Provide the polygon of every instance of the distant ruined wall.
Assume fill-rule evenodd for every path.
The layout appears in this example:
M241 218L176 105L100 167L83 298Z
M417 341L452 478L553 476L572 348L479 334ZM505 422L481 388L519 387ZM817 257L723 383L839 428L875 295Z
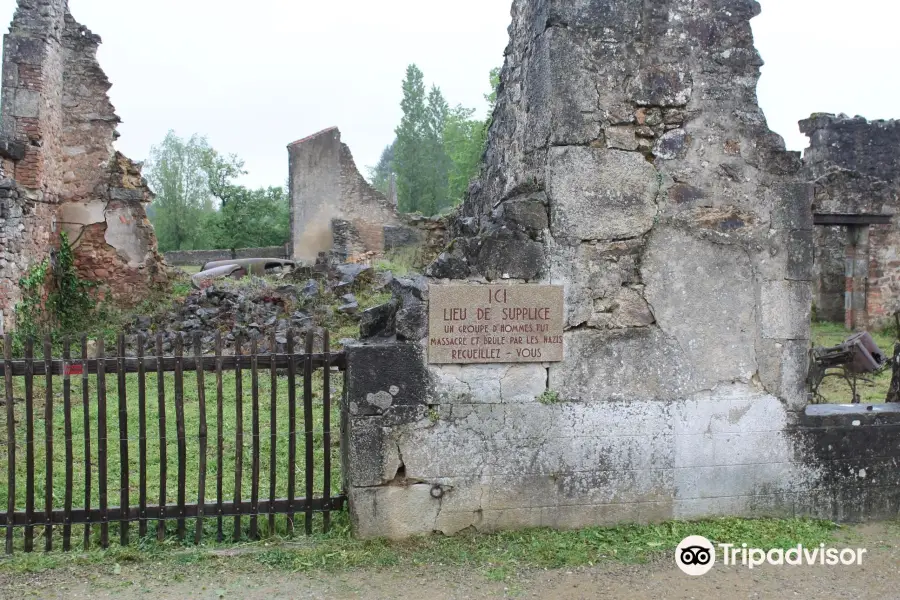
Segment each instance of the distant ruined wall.
M167 264L174 266L202 266L208 262L233 259L250 258L267 258L288 259L289 245L280 246L235 249L234 253L230 250L199 250L166 252L164 256Z
M24 146L23 156L4 156L2 163L5 174L14 180L16 192L5 199L8 214L15 216L0 223L0 236L10 241L2 250L6 266L0 261L0 311L8 324L18 298L17 281L29 267L47 257L60 231L66 231L75 249L77 266L82 277L99 283L103 292L124 303L135 303L166 280L164 264L156 249L156 239L144 208L153 196L140 174L140 166L113 150L119 120L107 95L110 84L95 58L101 39L71 17L66 0L20 0L9 34L4 37L2 92L3 107L0 128L6 141Z
M896 445L885 441L900 421L897 410L829 416L809 409L806 385L810 325L813 222L811 188L800 175L801 161L768 126L755 96L762 61L754 48L750 21L761 9L754 0L583 0L515 0L497 107L493 116L482 177L472 188L453 227L453 241L428 270L428 279L393 279L394 302L363 315L363 324L395 321L368 329L383 336L348 348L345 480L357 535L401 537L425 533L546 526L560 528L720 516L814 515L838 519L895 518L900 495ZM565 361L551 364L428 365L428 290L451 282L484 285L556 284L565 287ZM549 390L559 401L539 400Z
M845 115L818 114L800 123L801 131L810 137L810 145L804 156L804 175L815 186L815 211L820 213L893 215L891 225L873 225L869 231L869 278L866 292L866 305L869 326L878 327L890 322L894 313L900 309L900 121L868 121L861 117L850 118ZM814 280L814 300L819 317L840 322L844 320L845 269L843 257L849 240L847 228L817 228L815 237L816 257Z
M379 252L384 250L384 225L400 225L396 210L383 195L369 185L358 171L349 148L341 142L340 131L336 128L330 128L289 145L292 240L293 257L312 261L320 251L329 250L334 240L331 230L332 220L351 224L350 231L345 231L343 237L358 239L360 246L353 248ZM344 248L337 251L346 254L351 250Z

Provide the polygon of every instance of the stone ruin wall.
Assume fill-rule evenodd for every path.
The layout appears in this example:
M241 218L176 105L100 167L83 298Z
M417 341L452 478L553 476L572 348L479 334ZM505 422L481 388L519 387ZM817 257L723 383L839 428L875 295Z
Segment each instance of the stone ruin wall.
M66 0L20 0L9 34L4 37L2 133L4 142L25 151L5 153L2 164L6 179L0 188L4 210L0 212L0 240L4 241L0 261L0 308L8 327L18 296L17 281L29 268L49 255L60 231L66 231L73 246L80 276L100 284L102 292L125 304L139 302L152 289L166 282L164 263L156 248L156 239L144 208L153 197L137 165L113 149L119 119L106 95L111 85L96 60L100 38L72 18Z
M546 526L560 528L732 515L751 516L815 515L838 519L895 516L900 490L895 450L885 441L900 421L895 411L831 417L806 412L813 227L810 187L800 177L801 162L768 127L755 98L761 60L753 45L750 21L761 10L754 0L686 1L516 0L498 102L490 132L483 178L474 185L453 228L455 239L422 280L393 280L395 301L362 320L395 319L377 338L349 349L344 476L358 535L400 537L422 533ZM455 281L562 284L566 291L565 362L555 364L427 366L427 287ZM537 398L547 390L559 393L559 403L543 404Z
M872 225L868 231L868 279L865 302L867 318L859 327L880 327L891 322L894 313L900 309L900 121L868 121L861 117L850 118L845 115L818 114L800 123L801 130L810 137L810 145L805 154L804 176L815 186L814 211L821 213L894 215L890 225ZM847 227L818 227L815 232L814 302L817 318L839 322L845 321L845 294L847 290L845 259L850 236Z
M400 219L395 207L360 175L348 146L341 142L340 131L336 128L330 128L289 145L292 238L291 243L294 258L312 261L319 252L332 249L342 257L369 251L384 252L384 226L400 226Z

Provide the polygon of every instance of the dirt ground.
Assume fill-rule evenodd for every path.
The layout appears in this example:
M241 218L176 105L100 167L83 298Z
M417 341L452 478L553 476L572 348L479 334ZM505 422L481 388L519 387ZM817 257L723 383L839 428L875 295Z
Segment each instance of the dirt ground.
M503 581L491 580L480 570L436 566L411 569L371 569L340 572L295 574L263 569L252 573L230 573L226 562L215 570L193 569L189 565L176 569L161 569L151 564L122 565L118 573L111 567L72 567L35 575L0 573L0 597L5 598L73 598L162 599L261 600L331 598L452 599L514 598L571 599L620 598L634 599L805 598L900 599L900 529L895 525L880 524L856 527L841 533L835 547L867 548L868 552L862 566L842 567L764 567L750 571L745 567L725 567L719 564L707 575L693 578L681 573L670 559L639 565L610 564L580 569L525 571L508 575Z

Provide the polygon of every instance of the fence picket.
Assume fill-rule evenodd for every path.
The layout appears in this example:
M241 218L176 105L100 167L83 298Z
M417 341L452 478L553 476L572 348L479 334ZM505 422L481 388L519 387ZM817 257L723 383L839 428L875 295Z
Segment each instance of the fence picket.
M33 339L29 337L25 342L25 375L26 447L26 506L27 524L25 530L24 548L26 553L33 551L34 494L34 426L33 403Z
M107 411L105 361L98 362L97 384L98 404L98 479L100 510L101 547L105 549L109 547L109 522L108 518L107 475ZM99 359L105 358L104 341L102 335L96 340L97 354Z
M197 360L198 367L196 371L197 377L199 424L199 464L198 487L198 510L195 533L195 544L199 545L202 537L205 500L205 493L207 462L207 424L204 371L200 358L202 354L201 338L199 333L195 333L193 342L195 356Z
M331 517L329 509L331 494L331 412L330 351L330 337L328 329L323 331L323 354L325 358L325 365L323 369L323 445L324 449L323 466L323 496L325 507L323 514L323 533L328 533L330 529Z
M221 332L217 331L215 339L215 347L217 410L217 485L216 489L217 509L217 541L221 543L224 539L223 522L223 479L224 425L223 390L222 347L222 341Z
M288 331L287 337L288 371L289 440L288 462L288 510L287 514L288 526L288 533L293 536L294 530L294 516L296 457L296 393L295 376L296 366L294 352L294 340L292 331Z
M159 332L156 337L157 377L158 412L160 455L159 471L160 485L159 517L157 523L157 540L162 543L165 538L165 531L167 495L167 440L166 425L165 380L162 361L163 351L163 335Z
M305 509L305 531L307 535L312 535L312 521L313 517L312 504L314 493L314 430L312 407L312 356L314 345L314 331L308 330L306 338L304 380L304 419L305 441L305 476L306 480Z
M117 361L118 365L117 374L119 451L120 455L120 507L127 513L129 509L129 459L127 415L127 395L124 365L125 357L125 338L124 333L119 333L117 341ZM120 540L121 546L127 546L129 542L129 522L125 520L119 523Z
M275 536L275 508L274 503L276 499L277 429L277 394L278 384L276 364L274 356L277 352L277 343L276 334L273 329L270 340L270 352L273 357L270 366L270 386L271 390L270 411L270 458L269 489L270 509L268 519L268 536Z
M5 385L6 414L7 424L7 457L8 461L7 506L7 518L5 544L5 550L7 554L13 554L14 529L12 516L15 511L15 500L16 480L15 465L16 459L15 420L12 373L11 369L13 336L8 333L4 339L4 349L5 371L4 375Z
M183 346L183 338L179 332L175 338L174 346L175 352L175 372L174 389L177 433L178 443L178 484L177 494L178 510L177 531L178 539L184 541L186 530L185 510L186 500L186 435L184 415Z
M258 540L258 506L260 471L260 440L259 401L258 354L258 341L254 337L251 341L251 389L252 411L252 459L251 482L251 506L250 529L250 539Z
M91 433L89 379L87 365L89 357L87 335L82 335L80 341L81 346L82 386L82 396L84 431L85 497L85 509L90 516L91 504L91 483L92 477L91 454ZM84 533L83 546L85 551L90 550L91 525L89 516L84 527Z
M65 515L63 529L63 551L71 550L71 523L73 476L73 464L74 460L73 451L72 428L71 385L70 361L71 357L71 341L67 336L64 341L63 350L64 365L63 370L63 399L64 421L65 454L66 458L64 511Z
M242 339L239 334L235 340L236 377L235 382L236 436L235 459L235 475L234 504L238 507L238 511L234 518L233 541L239 541L241 532L241 518L240 511L242 492L243 458L243 414L242 357Z
M52 359L52 342L48 334L44 339L43 347L44 361L46 366L45 381L45 395L44 414L45 436L45 521L44 527L45 547L45 552L52 551L52 539L53 479L53 394L52 371L50 367Z
M138 334L136 342L137 346L137 355L139 363L138 372L139 450L139 537L144 538L147 534L147 445L146 402L146 378L144 358L144 347L145 341L142 334Z

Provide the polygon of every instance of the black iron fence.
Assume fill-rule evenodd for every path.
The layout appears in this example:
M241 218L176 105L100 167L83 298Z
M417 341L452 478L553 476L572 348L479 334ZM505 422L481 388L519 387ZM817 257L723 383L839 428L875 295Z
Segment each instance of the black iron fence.
M176 334L171 354L164 355L164 335L156 335L155 354L145 356L146 341L139 335L130 353L123 333L119 335L115 356L108 356L101 339L91 343L83 336L73 355L71 341L64 341L57 357L49 338L43 341L42 357L35 356L34 341L25 341L24 358L12 359L12 339L7 335L0 370L5 386L7 484L5 510L0 516L0 527L5 527L7 554L19 547L32 552L37 531L48 552L59 539L64 550L72 548L73 526L80 527L85 550L93 543L108 547L111 527L117 527L121 545L129 543L132 523L136 523L139 536L146 537L154 524L158 541L172 534L185 540L188 520L194 520L193 541L200 544L205 532L222 542L226 537L226 519L234 519L229 534L233 540L294 532L295 517L301 514L306 534L313 533L314 514L321 513L321 527L327 532L332 511L342 510L345 500L332 467L340 468L333 445L331 409L336 387L343 385L344 353L330 351L328 331L317 337L308 331L303 352L295 352L295 337L290 331L279 345L274 335L264 342L270 351L259 353L259 339L234 339L233 353L225 354L221 336L216 334L214 354L204 355L199 334L186 354L182 337ZM17 528L25 532L21 540L15 536ZM110 505L117 492L118 505Z

